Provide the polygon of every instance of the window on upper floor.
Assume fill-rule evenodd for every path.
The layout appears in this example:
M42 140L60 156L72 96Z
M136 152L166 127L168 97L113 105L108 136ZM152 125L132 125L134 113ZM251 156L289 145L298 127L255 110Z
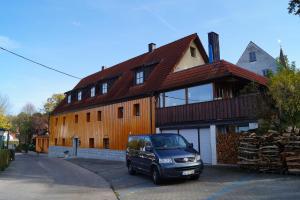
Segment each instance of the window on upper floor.
M78 121L78 115L76 113L75 118L75 122L77 125Z
M249 62L255 62L256 60L256 53L254 52L250 52L249 55Z
M89 122L90 122L90 115L91 115L89 111L86 115L86 121Z
M134 116L140 116L140 104L134 104L133 111Z
M82 91L79 91L77 97L78 101L81 101L82 99Z
M138 71L135 73L136 85L143 84L144 82L144 71L142 70L140 71Z
M93 97L95 96L95 87L93 86L90 91L90 96Z
M55 118L55 124L57 127L58 123L58 118Z
M271 71L270 69L264 69L262 70L263 76L267 76L266 77L270 75Z
M191 103L195 103L209 101L213 100L213 85L211 84L204 84L206 85L201 85L188 88L188 101L186 101L190 104Z
M62 138L62 146L65 146L66 145L65 138Z
M66 121L66 117L63 117L63 125L65 125Z
M118 110L118 118L123 118L124 112L124 108L123 107L119 107Z
M101 111L97 111L97 120L100 121L102 120L102 112Z
M89 138L89 148L94 148L94 138Z
M196 57L196 48L192 47L190 47L190 53L192 57Z
M164 104L165 102L165 107L175 106L182 105L186 103L186 98L185 89L181 89L179 90L172 91L168 92L165 92L165 96L163 97L165 97Z
M58 142L58 140L59 139L55 138L54 141L55 146L57 146Z
M71 96L70 93L67 97L67 103L71 103Z
M108 86L107 82L103 83L102 84L102 94L106 94L108 91Z

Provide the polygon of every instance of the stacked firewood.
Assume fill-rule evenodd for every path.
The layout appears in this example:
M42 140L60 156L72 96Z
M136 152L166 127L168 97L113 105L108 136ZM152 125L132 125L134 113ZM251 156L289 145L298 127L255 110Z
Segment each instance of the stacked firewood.
M239 138L239 134L235 133L225 133L227 134L222 133L218 133L217 136L217 153L218 163L225 164L235 164L237 163L237 159Z
M257 169L259 166L259 160L260 162L259 153L260 137L255 133L249 133L251 134L245 133L241 135L239 140L238 155L238 164L242 167L250 169Z
M288 140L285 145L284 148L283 156L284 156L288 172L291 173L295 173L300 174L300 135L299 133L297 134L290 134L290 137L289 135Z

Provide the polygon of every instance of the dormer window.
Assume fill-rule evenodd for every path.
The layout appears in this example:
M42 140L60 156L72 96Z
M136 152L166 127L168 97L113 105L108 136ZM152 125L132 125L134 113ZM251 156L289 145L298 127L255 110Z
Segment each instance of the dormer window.
M135 76L136 80L136 85L143 84L144 82L144 71L137 71L135 75L136 77Z
M70 103L71 103L71 95L69 94L67 98L67 102Z
M82 91L79 91L78 94L77 98L78 96L78 101L81 101L82 99Z
M95 87L92 87L91 90L90 96L93 97L95 96Z
M102 83L102 94L106 94L108 90L108 84L106 83Z
M249 55L249 62L255 62L256 60L256 53L254 52L250 52Z

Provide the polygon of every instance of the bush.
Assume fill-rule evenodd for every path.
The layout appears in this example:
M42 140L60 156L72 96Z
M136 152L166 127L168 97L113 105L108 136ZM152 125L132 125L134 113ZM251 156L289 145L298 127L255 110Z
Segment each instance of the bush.
M0 171L2 171L9 165L10 159L10 151L6 149L0 149Z

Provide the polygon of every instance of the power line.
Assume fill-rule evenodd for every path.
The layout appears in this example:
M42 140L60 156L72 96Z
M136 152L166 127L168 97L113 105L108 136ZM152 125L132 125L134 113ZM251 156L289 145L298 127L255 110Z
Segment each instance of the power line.
M56 69L52 67L50 67L35 61L31 59L25 57L21 55L11 51L0 46L0 50L1 49L16 56L28 61L38 65L45 68L49 69L67 76L78 79L82 79L78 77L64 72Z

